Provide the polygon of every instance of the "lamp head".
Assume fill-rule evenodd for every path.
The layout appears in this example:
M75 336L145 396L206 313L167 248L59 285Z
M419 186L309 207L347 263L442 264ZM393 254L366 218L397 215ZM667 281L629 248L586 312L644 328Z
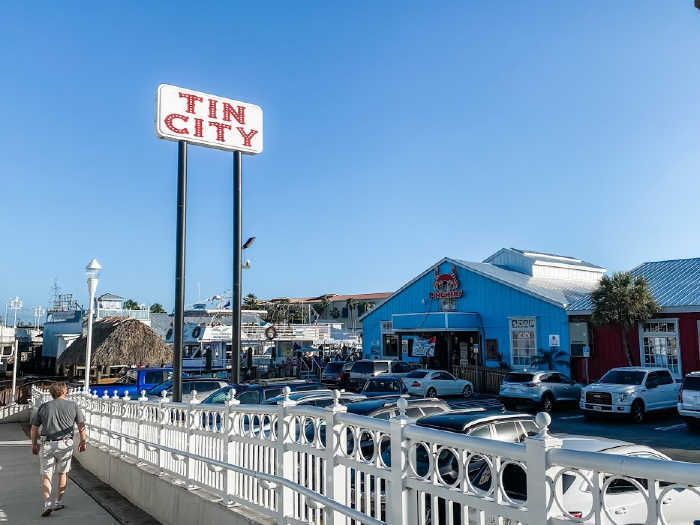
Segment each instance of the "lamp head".
M254 242L256 238L257 237L253 236L249 238L248 239L242 246L242 249L246 249L250 247Z
M99 277L99 274L102 269L102 267L94 257L86 267L86 272L88 279L95 278L95 279Z

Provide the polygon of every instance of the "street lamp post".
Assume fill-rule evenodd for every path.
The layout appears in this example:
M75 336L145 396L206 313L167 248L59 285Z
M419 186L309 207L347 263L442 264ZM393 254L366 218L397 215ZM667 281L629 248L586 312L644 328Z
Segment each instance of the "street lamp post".
M85 369L84 391L89 394L90 378L90 366L91 356L92 334L92 330L94 306L94 299L98 281L99 274L102 269L102 267L94 257L86 267L87 282L89 295L88 325L86 346Z
M15 404L16 388L16 380L18 364L18 342L16 329L17 323L17 311L23 308L22 300L17 296L10 301L9 306L10 309L14 310L14 322L13 320L14 335L13 370L12 381L11 404Z
M248 249L254 242L256 237L250 237L245 243L241 244L241 210L240 193L241 181L240 152L235 152L234 161L234 172L236 180L235 186L234 209L234 216L238 218L234 225L234 273L232 295L232 341L231 382L234 384L240 384L240 378L241 324L241 269L250 269L250 261L242 262L242 250Z

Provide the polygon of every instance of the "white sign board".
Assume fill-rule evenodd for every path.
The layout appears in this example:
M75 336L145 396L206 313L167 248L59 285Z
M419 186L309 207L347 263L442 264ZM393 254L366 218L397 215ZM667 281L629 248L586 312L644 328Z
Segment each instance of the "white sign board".
M434 357L436 337L425 339L418 337L414 340L413 353L414 356L419 356Z
M582 349L582 357L588 358L589 356L590 358L590 349L588 346L584 346Z
M189 143L231 151L236 150L246 153L257 154L263 150L263 118L262 109L256 105L165 84L161 84L157 90L155 131L159 138L176 141L184 140Z
M549 346L552 347L559 347L560 345L560 335L558 334L550 334L549 337Z

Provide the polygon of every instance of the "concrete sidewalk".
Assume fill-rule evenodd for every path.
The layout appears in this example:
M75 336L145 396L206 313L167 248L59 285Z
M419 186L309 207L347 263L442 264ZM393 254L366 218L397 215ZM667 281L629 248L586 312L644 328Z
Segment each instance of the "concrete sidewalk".
M18 423L0 424L0 522L15 525L61 523L73 523L118 525L117 521L69 478L64 504L67 508L51 514L47 519L40 516L42 501L39 470L39 458L31 454L31 443Z

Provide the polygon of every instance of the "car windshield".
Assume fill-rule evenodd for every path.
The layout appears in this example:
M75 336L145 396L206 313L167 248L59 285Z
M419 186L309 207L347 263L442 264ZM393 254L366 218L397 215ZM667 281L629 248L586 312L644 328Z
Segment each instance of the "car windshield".
M509 373L504 377L504 382L513 383L522 383L531 382L533 378L533 374L525 373Z
M603 376L599 383L608 384L641 385L645 376L645 372L641 371L617 370L611 370Z
M412 371L405 376L408 378L422 378L426 376L427 375L427 371Z
M342 371L343 367L343 363L341 362L333 362L327 364L323 372L334 373Z
M168 380L152 388L148 393L151 395L157 395L161 393L163 391L167 391L171 388L172 382L172 380Z
M232 387L224 387L209 395L201 404L223 404L227 399L230 391Z

